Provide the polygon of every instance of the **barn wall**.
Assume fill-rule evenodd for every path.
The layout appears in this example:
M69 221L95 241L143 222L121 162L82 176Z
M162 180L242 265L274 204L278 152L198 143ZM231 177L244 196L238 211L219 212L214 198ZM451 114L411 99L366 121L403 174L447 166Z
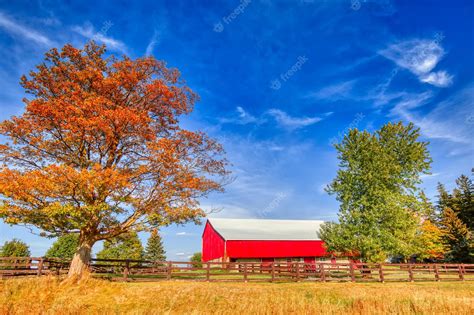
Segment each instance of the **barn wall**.
M203 233L202 240L202 261L209 261L219 259L224 257L225 253L225 242L223 238L217 233L209 222L207 222Z
M226 246L227 256L231 258L256 258L275 257L273 258L282 257L319 257L328 255L323 246L324 242L320 240L308 241L246 241L228 240Z

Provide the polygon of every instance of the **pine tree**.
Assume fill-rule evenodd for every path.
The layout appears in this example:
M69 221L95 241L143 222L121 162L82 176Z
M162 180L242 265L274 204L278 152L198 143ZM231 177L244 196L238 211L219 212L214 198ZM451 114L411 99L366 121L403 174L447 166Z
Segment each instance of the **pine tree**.
M474 230L474 185L470 178L464 175L462 175L456 180L457 188L453 190L453 198L459 219L466 224L472 233Z
M444 230L444 236L446 244L449 246L449 250L446 256L446 261L461 262L474 262L474 240L471 231L467 227L458 217L455 211L450 208L446 207L442 214L442 219L441 223Z
M147 244L145 252L145 258L146 260L155 261L165 261L166 257L164 248L161 236L157 230L153 230L147 242Z
M104 259L120 259L143 260L143 247L140 240L136 232L131 232L119 236L115 238L105 241L103 249L97 254L97 258Z

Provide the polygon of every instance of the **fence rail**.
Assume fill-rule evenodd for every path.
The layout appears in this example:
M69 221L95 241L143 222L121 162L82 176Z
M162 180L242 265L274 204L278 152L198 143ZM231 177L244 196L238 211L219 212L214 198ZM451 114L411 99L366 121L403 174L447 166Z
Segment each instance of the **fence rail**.
M268 262L205 262L201 263L191 262L167 261L162 262L141 260L92 259L89 266L93 276L118 281L149 281L172 280L215 281L273 282L297 282L302 281L309 282L313 281L328 282L389 282L442 281L474 281L474 264L382 264L360 263L338 263ZM38 257L0 257L0 278L24 276L59 275L67 273L69 262L63 260Z

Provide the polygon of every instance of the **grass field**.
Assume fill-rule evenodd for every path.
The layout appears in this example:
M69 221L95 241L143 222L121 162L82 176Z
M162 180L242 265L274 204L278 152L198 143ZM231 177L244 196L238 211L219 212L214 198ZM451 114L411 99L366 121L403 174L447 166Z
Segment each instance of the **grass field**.
M16 279L0 281L0 314L119 314L123 313L142 314L337 314L341 313L360 314L474 314L474 283L371 283L362 284L358 283L212 283L191 282L115 283L104 280L90 279L82 282L77 285L65 284L54 278L42 277L43 278Z

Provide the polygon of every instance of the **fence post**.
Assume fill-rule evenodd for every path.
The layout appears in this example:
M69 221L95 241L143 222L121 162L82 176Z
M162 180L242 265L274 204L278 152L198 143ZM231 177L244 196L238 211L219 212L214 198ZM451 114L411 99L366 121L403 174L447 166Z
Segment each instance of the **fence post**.
M458 266L459 278L461 281L465 281L464 280L463 265L464 264L459 264Z
M326 282L325 269L324 271L325 267L324 269L324 263L320 263L319 268L320 266L321 281Z
M128 259L127 259L125 263L125 267L123 273L123 279L124 281L128 281L128 277L129 273L130 263Z
M352 260L350 263L349 269L350 267L350 272L351 282L355 282L354 264L354 263Z
M247 282L247 275L248 277L247 272L248 274L247 268L247 264L248 263L244 262L244 282Z
M39 259L38 265L37 276L41 276L42 275L43 265L43 259L42 257L40 258Z
M209 282L210 280L210 263L208 260L206 267L206 281Z
M434 265L435 275L435 279L436 281L440 281L438 266L437 264Z
M415 281L414 280L413 272L412 268L412 264L408 264L409 280L411 282Z
M296 262L296 282L299 282L300 280L300 262Z
M379 264L379 272L380 282L384 283L384 279L383 268L383 264Z
M172 264L170 260L167 265L167 280L170 280L171 278Z
M274 282L275 278L275 262L272 262L271 269L271 282Z

